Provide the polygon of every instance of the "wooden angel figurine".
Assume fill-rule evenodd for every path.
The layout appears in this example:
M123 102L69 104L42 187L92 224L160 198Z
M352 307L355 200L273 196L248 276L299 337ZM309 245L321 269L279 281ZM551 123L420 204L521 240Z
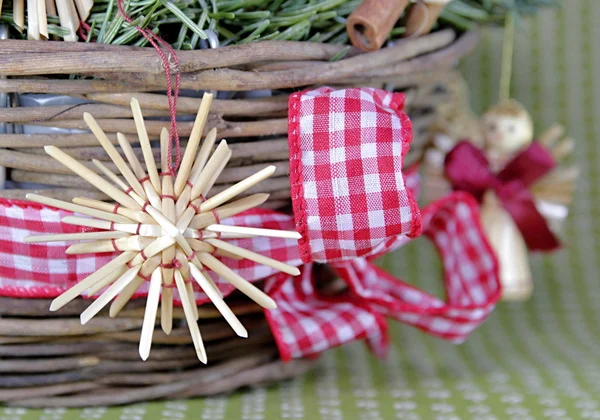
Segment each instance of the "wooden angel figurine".
M424 188L428 199L433 199L452 189L465 190L481 201L481 222L490 243L497 255L504 298L510 300L523 300L529 298L533 290L533 282L528 260L528 251L549 251L560 247L556 235L568 213L568 206L571 202L577 171L573 168L560 167L559 162L571 152L574 144L572 139L561 139L563 134L562 126L554 126L545 132L538 141L534 142L532 119L524 107L516 101L511 100L495 105L480 120L480 136L472 141L462 141L443 132L438 133L433 140L433 147L424 154L425 172Z

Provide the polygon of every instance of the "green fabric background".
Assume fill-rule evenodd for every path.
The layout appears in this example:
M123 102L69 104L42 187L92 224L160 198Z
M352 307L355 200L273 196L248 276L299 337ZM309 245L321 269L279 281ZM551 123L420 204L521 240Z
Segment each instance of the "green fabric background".
M534 256L532 261L536 284L535 298L525 304L502 303L486 324L463 345L457 346L428 337L418 330L392 323L393 348L386 361L375 360L360 342L324 354L315 372L270 388L258 388L226 397L144 404L117 408L31 410L0 407L0 420L114 419L118 420L183 419L206 420L229 419L259 420L264 419L403 419L407 420L428 419L600 419L600 305L597 300L600 296L600 208L600 187L597 163L600 150L600 0L568 0L561 11L547 10L529 22L522 22L517 31L512 92L533 114L538 132L556 121L564 123L577 142L575 156L581 172L577 195L566 230L567 249L551 256ZM486 30L476 53L464 62L462 68L472 90L472 102L476 111L483 110L497 99L500 59L501 31ZM382 261L389 270L430 290L439 290L439 266L433 250L423 239L395 253Z

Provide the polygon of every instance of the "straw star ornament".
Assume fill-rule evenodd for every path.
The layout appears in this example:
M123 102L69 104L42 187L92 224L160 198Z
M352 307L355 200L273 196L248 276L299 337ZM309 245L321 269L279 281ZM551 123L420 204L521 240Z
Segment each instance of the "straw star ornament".
M120 255L84 279L55 299L50 306L50 311L56 311L86 291L91 296L107 288L81 315L81 323L85 324L110 302L110 316L115 317L145 281L150 282L141 335L139 351L142 359L148 359L160 299L162 328L168 335L172 327L173 290L177 288L198 358L206 364L207 358L197 321L198 313L191 283L195 281L238 335L246 338L248 333L224 300L218 288L205 270L211 270L264 308L276 308L276 302L255 286L238 275L217 258L214 254L240 259L245 258L292 275L299 275L298 268L229 243L225 239L261 236L297 239L301 236L297 232L224 225L219 221L263 204L269 194L255 194L240 198L236 197L276 172L272 165L207 199L210 190L233 153L223 139L211 155L216 139L216 128L209 131L200 147L213 95L205 93L177 174L172 170L170 140L166 128L161 133L161 173L158 172L138 101L132 98L131 106L146 168L142 167L127 138L121 134L117 135L124 159L91 115L84 113L84 119L124 179L98 160L93 162L106 179L54 146L44 147L47 153L111 198L116 204L76 197L71 203L32 194L26 195L29 200L91 217L69 216L62 218L63 223L97 229L92 232L27 237L25 242L37 242L83 240L67 248L67 253L75 254L119 251Z

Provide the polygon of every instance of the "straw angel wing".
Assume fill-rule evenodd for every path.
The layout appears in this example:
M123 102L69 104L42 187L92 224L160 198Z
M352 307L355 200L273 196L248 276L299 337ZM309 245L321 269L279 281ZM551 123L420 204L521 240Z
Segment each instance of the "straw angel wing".
M247 337L246 330L225 302L218 288L205 270L211 270L264 308L276 308L274 300L226 266L214 254L240 259L245 258L292 275L299 275L298 268L226 242L230 238L265 236L298 239L300 235L296 232L222 225L221 220L260 205L266 201L268 194L255 194L241 198L237 196L275 173L275 166L269 166L223 191L208 198L211 188L233 154L223 139L212 153L217 136L215 128L208 132L201 147L200 142L206 123L212 98L212 94L204 94L178 173L172 173L169 163L169 135L165 128L161 134L161 175L155 163L139 103L134 98L131 104L146 169L141 164L126 137L118 134L118 139L125 158L117 150L91 115L85 113L84 120L109 156L122 178L101 162L93 161L100 175L54 146L44 147L47 153L110 197L116 203L107 203L79 197L70 203L33 194L26 196L30 200L85 215L90 217L70 216L63 218L64 223L94 228L100 231L58 235L29 236L25 242L87 240L67 248L67 254L120 251L119 256L66 291L52 302L50 310L56 311L86 291L90 295L104 291L81 315L81 323L85 324L110 303L110 317L116 316L143 283L150 282L139 350L142 359L148 359L159 302L162 329L168 334L172 327L172 305L174 288L178 292L187 322L199 359L206 364L207 358L197 321L198 315L192 284L196 283L239 336Z

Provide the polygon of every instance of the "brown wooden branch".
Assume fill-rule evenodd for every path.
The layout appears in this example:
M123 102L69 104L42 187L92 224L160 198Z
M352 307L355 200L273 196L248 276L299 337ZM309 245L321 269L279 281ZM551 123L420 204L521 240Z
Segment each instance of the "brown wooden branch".
M7 108L0 108L0 122L36 124L40 122L51 122L67 120L79 120L85 112L92 114L97 119L113 119L132 118L132 112L129 103L134 97L142 103L144 117L168 117L170 113L166 95L139 93L128 93L126 94L89 94L88 98L95 101L106 102L111 104L89 103L74 105L42 106ZM217 116L262 116L287 114L287 95L249 100L214 100L212 108L212 119L218 118ZM189 116L197 113L201 99L180 97L178 101L177 116Z
M44 42L11 40L0 42L0 75L10 76L50 74L79 74L93 72L132 72L151 73L159 75L165 74L162 61L153 48L141 48L125 46L110 46L93 43L82 43ZM312 60L328 60L345 47L340 45L317 43L286 41L268 41L258 44L244 44L214 49L187 51L178 51L179 70L183 73L215 68L228 67L260 61L289 60L295 61Z
M229 146L233 153L232 157L226 166L230 167L252 165L263 162L268 162L288 160L289 154L288 141L284 138L279 139L265 140L235 143L230 143ZM101 146L89 146L85 147L63 147L62 150L78 160L87 160L96 159L102 161L110 162L110 158ZM21 148L16 151L31 154L45 156L45 151L40 147L33 147L31 148ZM143 154L140 147L133 148L135 154L142 163L143 160ZM158 161L160 157L160 148L153 148L152 150L156 160ZM188 145L186 140L180 142L181 148L183 149Z
M264 72L252 72L222 68L182 74L181 81L182 88L191 89L210 89L244 91L259 89L276 89L327 83L367 72L443 48L452 43L455 38L455 33L450 29L414 39L400 41L393 47L373 52L366 57L361 55L334 62L320 63L307 67L301 67L296 69ZM164 84L164 76L146 73L122 73L110 75L97 73L97 76L111 78L126 83L141 83L148 87L158 88Z
M287 133L287 118L275 119L271 119L243 122L235 122L225 121L214 115L210 115L207 123L205 132L213 128L218 128L218 138L243 137L278 135ZM137 131L133 120L123 119L96 119L101 128L108 133L113 133L120 132L124 134L136 135ZM57 121L38 123L36 125L62 128L69 129L77 129L86 130L87 126L82 119ZM145 124L148 134L154 137L158 137L162 129L168 126L168 122L164 121L158 121L146 120ZM192 130L193 122L180 122L177 124L179 135L183 137L188 137Z
M77 357L44 358L38 359L16 359L0 360L0 373L13 373L17 372L26 373L33 373L54 372L81 368L95 366L100 363L100 358L93 356L81 356Z
M76 175L71 175L67 167L65 174L52 172L55 168L48 168L42 163L47 161L47 157L43 156L35 156L35 160L30 154L29 162L35 164L35 169L31 168L27 169L14 169L11 174L12 181L59 186L69 185L74 188L92 188L88 182ZM215 183L215 185L229 184L238 182L264 168L266 164L258 164L256 165L225 168L219 178ZM289 164L286 160L279 162L273 162L269 164L276 166L275 176L285 176L289 175ZM91 168L92 164L80 161ZM110 165L110 167L116 170L116 166ZM0 150L0 158L2 154Z
M278 381L301 374L314 366L315 361L301 359L286 363L276 361L244 369L239 369L234 373L214 382L207 382L204 375L200 373L191 378L186 380L140 388L127 388L121 389L117 392L93 393L83 395L49 398L42 398L10 401L10 405L29 407L76 407L99 406L128 404L141 401L148 401L171 396L205 396L218 394L252 384Z
M57 336L92 335L100 332L115 331L125 331L141 327L142 321L138 319L131 319L121 318L113 319L105 317L96 317L83 327L79 319L41 319L31 320L12 318L0 318L0 334L20 337L37 336Z
M182 372L170 372L119 374L109 375L104 378L100 378L99 382L106 385L122 386L135 385L155 385L168 383L172 383L177 381L203 377L206 382L215 381L234 374L238 372L272 360L274 356L273 351L251 354L229 361L204 368L193 369Z
M0 197L15 200L25 200L26 194L33 193L65 201L70 201L76 197L84 197L99 200L105 200L109 198L103 193L97 191L86 189L64 188L51 188L49 189L10 189L0 190Z
M104 119L117 118L132 118L132 113L129 107L102 104L82 104L76 105L40 106L28 107L0 108L0 122L15 123L23 123L36 124L40 122L59 121L64 120L81 119L84 112L92 113L96 118ZM169 116L169 112L151 109L144 112L144 117L150 117Z
M359 77L375 77L382 78L406 74L413 74L424 71L430 71L439 70L439 68L454 66L460 57L468 55L477 45L479 34L475 31L470 31L458 38L457 41L445 48L419 57L416 57L384 67L377 68L363 73Z
M59 395L63 395L93 391L103 387L103 385L89 381L87 382L75 382L34 387L17 388L7 389L0 389L0 401L8 401L18 399L30 399L44 397L49 397Z
M213 99L211 107L211 113L227 116L259 116L275 114L287 111L288 95L278 95L272 97L252 99L237 99L227 100ZM143 110L149 110L153 109L167 111L169 107L166 95L158 94L135 92L128 93L114 93L110 94L92 93L85 95L88 99L96 101L129 107L130 101L134 97L139 101ZM201 102L201 98L180 97L177 102L177 108L178 112L195 114L198 110Z
M183 74L181 87L185 89L211 89L245 91L257 89L278 89L336 82L345 77L350 77L446 47L455 40L455 33L449 29L418 38L400 41L393 47L373 52L366 56L357 56L334 62L326 62L290 70L263 72L249 72L224 68ZM164 89L164 75L157 73L108 73L109 80L60 80L26 79L0 79L0 92L36 92L73 94L144 91Z
M0 148L9 148L13 149L22 148L42 148L47 145L53 145L58 147L89 146L98 146L98 139L92 134L77 134L4 134L0 135ZM118 144L116 134L107 134L110 141L114 144ZM158 138L152 138L149 140L155 140Z

